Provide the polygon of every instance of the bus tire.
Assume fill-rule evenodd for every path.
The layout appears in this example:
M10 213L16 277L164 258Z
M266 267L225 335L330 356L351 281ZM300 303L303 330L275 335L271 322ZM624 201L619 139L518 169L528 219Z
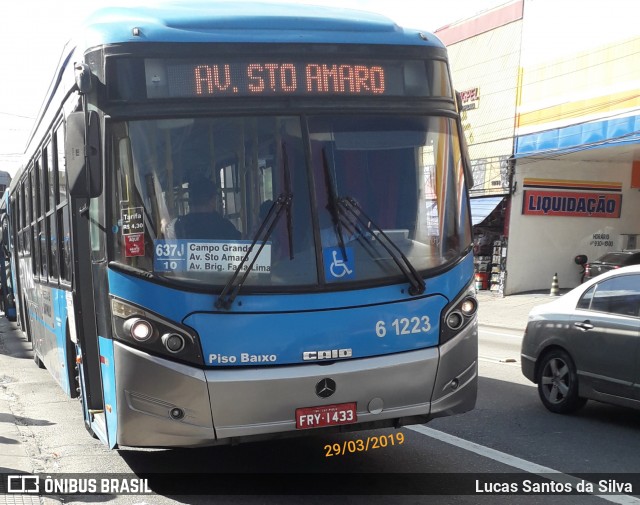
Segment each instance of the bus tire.
M28 306L25 299L23 297L23 301L22 308L23 306L22 318L21 318L24 322L23 330L23 334L25 335L27 342L32 342L32 338L30 330ZM33 348L33 343L32 346Z
M45 369L46 367L45 365L39 357L36 351L34 349L33 354L33 359L37 366L41 369Z
M26 320L27 340L31 343L31 347L33 354L33 359L37 366L41 369L45 369L46 367L45 365L38 355L37 351L35 347L33 338L31 334L31 327L28 312L25 319Z
M28 312L27 312L24 318L25 322L25 332L24 332L27 337L27 341L31 343L31 347L33 354L33 359L36 365L41 369L47 368L38 355L34 345L34 342L31 335L31 331Z
M66 342L66 351L68 376L70 388L70 398L76 398L80 396L79 370L76 361L77 350L75 344L71 341L69 328L67 323L65 340Z

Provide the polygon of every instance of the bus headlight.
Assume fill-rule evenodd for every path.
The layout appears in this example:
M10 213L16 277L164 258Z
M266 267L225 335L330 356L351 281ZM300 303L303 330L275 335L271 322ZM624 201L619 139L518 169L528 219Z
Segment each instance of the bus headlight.
M448 327L453 330L456 330L462 327L464 323L464 318L461 313L457 311L452 311L447 317L446 322Z
M476 300L473 296L469 296L463 299L460 305L460 309L465 316L468 317L472 316L477 310L478 305Z
M476 317L478 306L477 300L475 297L475 292L470 285L461 292L458 297L443 310L442 315L440 331L440 345L452 339Z
M192 329L168 320L157 314L119 299L111 298L113 337L118 340L149 353L163 356L169 359L183 361L203 366L202 350L198 336Z
M172 333L170 334L164 334L161 338L161 340L167 350L172 353L179 353L185 346L185 342L184 337L176 333Z
M150 339L153 335L154 329L151 323L143 319L139 318L130 318L125 321L123 325L123 330L131 335L133 339L139 342L144 342Z

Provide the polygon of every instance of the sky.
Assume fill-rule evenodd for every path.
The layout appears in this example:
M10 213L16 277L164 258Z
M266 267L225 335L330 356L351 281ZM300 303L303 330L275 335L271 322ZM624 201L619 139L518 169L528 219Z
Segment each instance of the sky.
M57 2L46 0L0 1L0 113L0 169L14 174L19 166L26 142L65 43L72 35L74 26L78 26L89 13L101 7L118 5L149 4L150 0L65 0ZM305 0L304 3L354 8L383 14L402 26L432 31L456 21L470 17L489 8L507 3L508 0L376 0ZM296 0L286 0L293 4Z

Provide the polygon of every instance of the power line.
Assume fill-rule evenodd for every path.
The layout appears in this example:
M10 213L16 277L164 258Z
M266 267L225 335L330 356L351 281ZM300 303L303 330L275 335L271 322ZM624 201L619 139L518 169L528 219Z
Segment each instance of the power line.
M14 117L25 119L34 120L36 119L33 117L16 114L7 112L4 112L0 111L0 115L4 115Z

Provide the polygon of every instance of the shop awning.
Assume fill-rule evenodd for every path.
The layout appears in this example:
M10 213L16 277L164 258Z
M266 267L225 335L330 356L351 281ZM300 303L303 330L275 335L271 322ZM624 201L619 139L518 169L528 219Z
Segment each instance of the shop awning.
M489 216L492 212L502 201L504 197L500 196L497 197L471 198L471 205L472 223L474 226L481 223L485 218Z

